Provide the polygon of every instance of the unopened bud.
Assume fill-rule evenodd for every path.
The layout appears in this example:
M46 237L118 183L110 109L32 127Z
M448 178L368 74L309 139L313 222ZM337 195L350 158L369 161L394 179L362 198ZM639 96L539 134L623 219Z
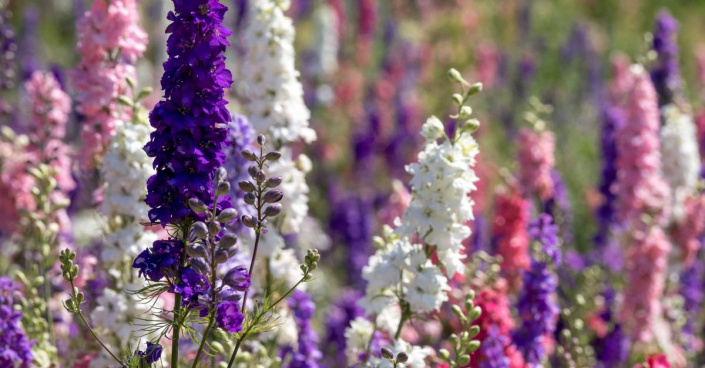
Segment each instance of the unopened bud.
M219 246L223 249L228 249L234 246L237 242L237 236L233 234L226 234L221 238L219 242Z
M217 218L217 221L223 223L229 223L235 219L237 218L237 211L233 208L228 208L226 209L221 211Z
M260 170L260 171L257 172L254 178L258 183L262 183L266 180L266 176L264 172Z
M281 153L277 151L273 151L271 152L270 152L265 155L265 159L266 159L273 162L279 160L280 156L281 158Z
M279 190L274 189L276 190L271 190L265 193L263 199L265 203L275 203L280 201L283 197L283 191Z
M244 180L239 182L238 183L238 187L239 185L240 189L247 193L251 193L255 191L257 189L255 185L252 182Z
M195 270L198 273L204 275L209 273L209 267L206 262L203 258L193 258L191 259L190 260L190 264L191 268Z
M243 150L241 153L241 155L245 158L250 161L256 161L257 159L257 157L252 151L248 150Z
M207 253L206 249L202 244L198 243L194 243L189 245L186 249L189 256L194 257L206 257Z
M204 213L208 210L206 206L200 199L193 197L188 200L189 207L195 212L200 214Z
M392 350L387 347L382 347L381 350L381 354L384 358L389 359L393 359L394 356Z
M226 180L227 176L227 170L223 167L219 167L216 173L216 177L217 181L222 181Z
M253 206L257 198L255 194L253 193L246 193L244 197L245 204L246 203Z
M220 249L216 251L215 258L216 262L221 264L226 262L228 260L229 256L228 252L226 250Z
M407 362L409 357L408 357L407 353L403 352L399 352L396 357L396 361L399 363L403 363Z
M241 218L241 222L246 226L250 228L254 228L256 225L257 224L257 220L252 216L248 215L243 215Z
M191 230L193 235L197 238L201 239L206 237L208 233L208 231L207 227L205 223L201 221L197 221L193 226Z
M219 182L216 188L216 195L221 196L227 195L230 191L230 184L226 181L222 181L220 182Z
M208 231L211 236L215 236L219 234L221 229L221 227L220 223L216 221L213 221L208 224Z
M257 143L261 146L263 146L266 142L266 138L263 134L259 134L257 137Z
M265 182L265 186L269 188L275 188L279 186L282 182L282 177L278 177L272 177L266 180L268 181Z
M256 175L259 170L260 169L256 166L253 165L248 168L248 174L254 179Z
M264 214L267 217L274 217L281 213L282 208L281 204L277 203L276 203L268 205L265 209Z

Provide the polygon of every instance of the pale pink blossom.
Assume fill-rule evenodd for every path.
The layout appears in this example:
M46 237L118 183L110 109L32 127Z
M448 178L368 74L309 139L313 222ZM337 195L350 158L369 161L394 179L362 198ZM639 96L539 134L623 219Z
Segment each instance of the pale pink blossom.
M35 71L24 85L26 92L30 99L31 118L28 125L29 135L32 145L38 146L42 146L52 139L64 139L66 132L66 125L68 121L71 107L71 101L69 97L62 89L52 74L40 71Z
M653 341L654 337L653 328L655 319L662 313L663 308L660 299L664 289L668 259L668 255L671 245L663 230L657 226L652 226L644 229L636 229L627 234L630 245L626 253L627 286L625 290L621 316L634 340L648 343Z
M482 44L478 47L477 54L477 61L476 72L478 81L483 84L483 88L490 89L495 85L497 78L497 70L498 70L500 54L495 46L490 44Z
M118 97L122 95L132 97L132 91L126 79L136 79L136 70L132 64L146 51L147 35L138 24L139 16L135 0L96 0L91 9L78 21L78 50L82 59L74 71L75 88L77 92L77 111L85 117L82 133L83 151L80 156L84 165L90 167L101 159L117 125L122 121L131 120L131 109L118 106Z
M700 247L700 236L705 229L705 195L699 195L687 198L684 204L684 217L683 222L676 225L672 233L674 243L681 249L682 257L685 267L689 267L695 259L697 252Z
M670 191L668 186L661 176L661 161L659 131L660 123L656 92L647 73L641 67L637 66L632 69L633 77L633 84L629 90L625 106L626 112L626 122L621 126L616 127L616 138L618 153L617 163L618 174L615 189L617 200L617 209L619 219L624 222L639 222L644 214L650 215L659 223L665 221L668 217L668 206Z
M518 140L519 179L525 196L530 196L535 195L543 201L550 199L553 195L554 189L554 182L551 174L555 166L555 138L552 132L545 130L539 130L523 128L519 131Z
M404 184L397 180L392 183L393 190L387 203L378 213L377 217L379 225L380 224L392 226L394 224L394 220L401 217L411 201L411 195L404 185Z

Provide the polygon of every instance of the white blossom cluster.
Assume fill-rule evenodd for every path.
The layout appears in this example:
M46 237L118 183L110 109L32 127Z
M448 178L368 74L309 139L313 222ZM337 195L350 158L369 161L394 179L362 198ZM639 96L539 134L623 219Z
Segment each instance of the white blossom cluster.
M348 363L352 365L359 362L359 357L367 351L369 343L373 336L375 329L373 324L363 317L359 317L352 321L350 326L345 330L346 346L346 355L348 358ZM424 347L414 346L398 338L394 343L391 349L394 353L404 352L408 354L408 359L404 366L411 368L425 368L427 365L424 359L433 354L433 350L429 347ZM384 368L393 368L393 364L389 360L372 357L368 360L369 366Z
M280 151L282 155L280 159L270 164L269 171L272 175L281 176L282 180L280 187L285 196L281 199L282 212L279 218L281 233L285 234L298 233L302 223L308 214L309 187L307 186L305 175L311 171L312 165L310 160L306 155L300 154L295 160L291 150L287 147L283 147Z
M339 37L336 16L332 8L328 5L323 5L315 12L316 38L315 49L317 62L316 67L316 74L323 77L332 75L337 70L338 64Z
M684 215L683 205L686 198L694 193L699 177L701 165L695 125L691 116L684 112L677 106L671 104L663 107L661 112L664 120L664 125L661 130L661 147L662 169L664 178L672 189L672 210L673 218L677 221L682 220Z
M396 303L399 294L403 295L413 312L425 313L434 311L439 309L443 302L448 300L446 292L450 289L447 280L438 267L434 266L425 253L422 245L411 243L408 238L395 235L387 226L386 231L385 247L376 252L370 259L368 264L363 270L363 277L367 282L366 296L360 302L368 314L379 315L387 314L387 309L397 309ZM389 323L392 329L396 328L393 323Z
M243 63L241 78L247 87L249 119L256 131L264 134L275 141L286 143L302 139L308 143L316 140L316 134L309 126L310 112L304 103L302 86L298 79L299 73L295 68L295 51L293 45L295 32L292 20L283 13L287 7L286 2L270 0L255 0L250 3L250 22L246 29L244 37L248 52Z
M112 225L109 233L106 237L106 245L103 249L101 256L104 261L110 264L118 264L122 262L130 262L135 256L148 247L157 238L154 233L144 231L139 221L147 217L148 208L144 202L147 193L146 182L154 173L150 159L142 148L149 140L150 128L145 123L121 123L117 128L116 132L111 141L102 166L102 172L105 185L101 210L102 214L108 218L108 222Z
M442 123L435 117L430 117L423 126L422 133L426 139L425 147L418 155L418 162L407 166L407 171L413 176L410 182L412 198L408 208L404 213L401 224L396 231L406 237L418 236L427 245L436 246L439 259L445 267L449 277L464 270L462 241L472 234L466 223L473 219L473 201L468 195L476 189L475 183L478 179L472 167L476 164L475 156L479 153L477 143L469 132L460 130L454 140L446 138Z

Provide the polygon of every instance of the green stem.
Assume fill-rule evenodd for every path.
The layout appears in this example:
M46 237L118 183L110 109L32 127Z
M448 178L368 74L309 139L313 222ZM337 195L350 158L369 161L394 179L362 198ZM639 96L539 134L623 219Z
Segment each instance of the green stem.
M180 317L182 305L182 299L181 295L177 293L175 296L175 301L173 313L173 324L172 346L171 363L171 367L178 367L179 357L180 324L182 322L176 320ZM185 264L185 249L182 249L180 257L180 265L179 269L183 268ZM182 234L184 238L187 235Z
M396 331L395 336L395 340L398 340L400 336L403 326L408 319L408 315L406 312L402 312L402 314Z
M209 234L207 241L211 251L210 277L211 276L210 282L212 286L211 289L211 301L216 301L217 291L215 287L217 279L216 276L217 265L216 258L216 254L215 235ZM196 367L202 354L207 338L216 320L217 310L215 309L211 311L209 317L210 321L204 333L197 353L193 363L192 368ZM213 211L212 213L213 221L215 221L216 207L215 208L219 196L216 195Z
M192 368L196 368L204 349L208 334L209 334L215 322L215 312L211 314L214 316L210 318L210 321L205 331L204 332L198 351L193 363Z

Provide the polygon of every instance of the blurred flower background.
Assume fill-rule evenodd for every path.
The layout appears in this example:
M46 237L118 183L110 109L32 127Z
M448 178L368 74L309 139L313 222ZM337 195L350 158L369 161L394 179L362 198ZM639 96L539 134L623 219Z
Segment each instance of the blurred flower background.
M248 179L247 165L236 150L251 147L257 132L283 144L282 158L269 169L284 177L281 224L283 251L266 255L271 272L291 286L299 279L299 265L309 249L319 249L322 260L308 288L290 297L275 357L293 367L350 365L350 336L371 327L357 318L374 314L365 296L378 272L370 260L382 243L399 243L383 229L399 218L413 224L414 169L405 169L428 144L420 132L428 116L438 115L449 138L462 128L447 87L449 68L456 68L467 81L482 83L482 93L472 97L472 113L481 123L474 135L480 153L467 159L479 181L470 180L472 205L466 218L448 220L468 224L473 234L451 234L464 242L467 256L437 289L438 299L417 299L431 311L428 320L412 319L400 333L412 345L451 349L446 337L461 328L447 304L462 301L470 288L483 312L477 321L481 346L466 365L450 365L438 354L419 351L410 366L551 367L694 367L704 365L703 316L705 198L701 193L701 159L705 145L705 2L646 0L292 0L285 13L294 24L293 50L286 47L288 28L271 23L283 40L281 50L257 44L261 30L248 28L255 0L220 0L228 8L222 24L233 32L224 53L234 84L224 95L233 118L228 127L233 150L225 153L233 204L240 214L254 215L236 182ZM115 333L107 340L118 350L135 349L124 341L137 327L132 319L114 317L118 312L149 319L146 308L120 294L136 281L129 272L132 260L163 233L143 231L148 209L141 204L153 160L140 149L148 140L147 112L162 99L163 64L167 59L167 15L175 6L167 0L136 1L136 8L88 21L83 16L94 7L93 0L0 0L0 117L4 133L0 148L0 235L0 276L0 307L16 305L12 298L22 290L26 304L45 296L34 317L22 319L0 309L0 331L25 330L34 343L0 336L0 367L47 365L59 351L62 367L107 366L94 343L78 354L73 340L40 336L47 322L59 337L86 334L61 308L61 271L53 281L22 279L34 261L22 252L26 239L41 231L24 226L25 210L46 215L38 196L71 203L51 213L60 229L48 255L66 244L77 252L82 273L76 281L85 291L92 321ZM120 56L96 52L106 41L90 33L101 27L120 38ZM272 83L295 96L287 101L275 101L260 84ZM384 344L401 349L390 336L374 337L370 329L368 342L377 350ZM296 101L297 87L284 80L298 71L305 107ZM27 168L43 162L58 172L30 175ZM437 239L433 261L449 266ZM42 342L51 345L45 358L30 357ZM129 90L132 101L104 103ZM36 272L51 279L51 263ZM295 70L270 59L294 60ZM262 278L252 273L252 287L261 288ZM265 238L262 252L279 247ZM34 193L46 178L48 193ZM139 100L144 107L119 108ZM131 118L141 124L120 125Z

